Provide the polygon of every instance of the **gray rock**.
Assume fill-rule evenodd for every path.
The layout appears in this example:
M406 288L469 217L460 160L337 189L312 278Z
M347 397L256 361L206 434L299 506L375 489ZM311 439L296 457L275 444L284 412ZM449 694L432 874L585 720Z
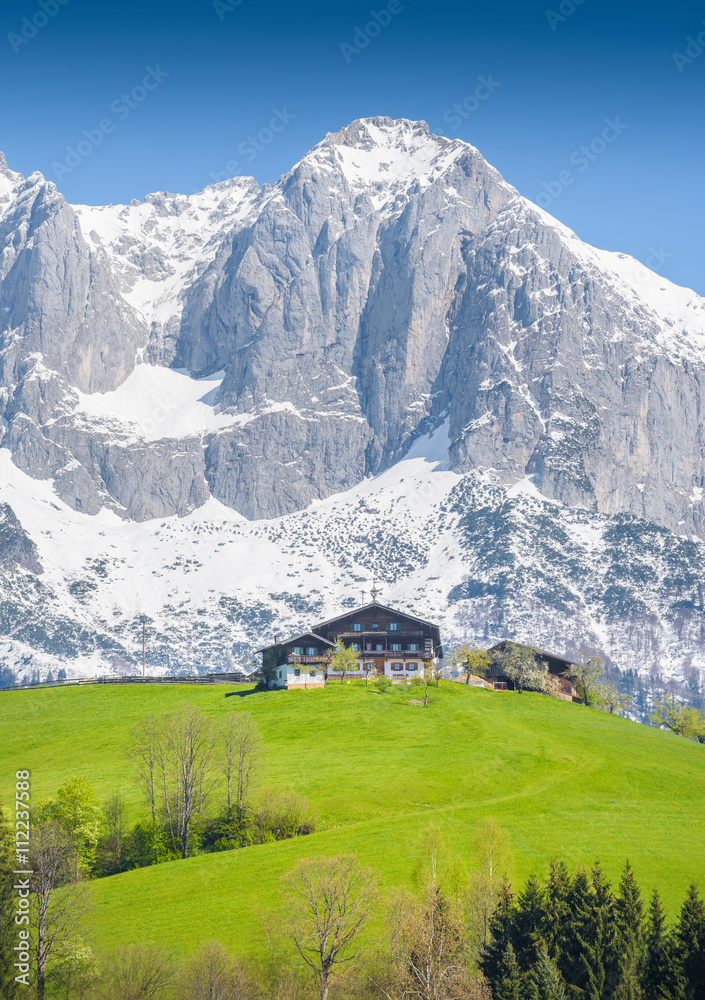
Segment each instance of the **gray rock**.
M26 533L11 507L3 502L0 506L0 566L4 573L13 573L20 568L37 575L42 574L43 569L38 559L36 546Z
M616 273L612 263L520 197L471 145L432 135L425 124L378 118L360 121L324 139L276 184L260 190L250 178L225 182L189 198L161 193L117 210L111 230L86 208L73 210L39 174L25 180L1 165L7 197L0 205L0 406L8 427L2 443L29 475L54 479L60 496L92 513L105 503L126 517L141 519L188 512L212 495L250 518L273 518L340 491L396 463L417 436L447 422L451 465L457 471L490 470L507 485L530 475L545 496L605 513L625 512L705 538L705 301L692 294L688 309L694 334ZM139 361L186 369L195 376L225 371L213 410L223 424L218 430L156 441L135 439L134 427L84 420L74 390L103 393L121 385ZM127 303L141 280L153 290L138 310Z

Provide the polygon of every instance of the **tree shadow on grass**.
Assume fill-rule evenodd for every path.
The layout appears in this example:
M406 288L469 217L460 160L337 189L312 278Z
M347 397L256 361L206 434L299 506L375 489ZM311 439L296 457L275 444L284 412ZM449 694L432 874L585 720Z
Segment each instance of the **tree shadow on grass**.
M285 689L271 689L258 686L252 689L241 691L236 691L226 692L224 696L226 698L232 697L234 696L242 698L253 695L266 693L270 694L281 693L285 694L288 693Z

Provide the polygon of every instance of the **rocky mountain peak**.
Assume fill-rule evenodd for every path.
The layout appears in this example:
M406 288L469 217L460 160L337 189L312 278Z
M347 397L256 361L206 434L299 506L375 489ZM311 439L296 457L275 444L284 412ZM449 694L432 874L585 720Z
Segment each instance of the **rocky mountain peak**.
M5 214L2 337L6 444L29 474L52 477L84 512L109 504L129 517L148 518L188 510L213 496L249 517L274 517L343 490L395 463L426 430L447 426L450 467L459 472L487 469L509 486L531 474L544 496L609 512L624 511L690 532L705 533L705 512L699 499L705 473L700 372L705 364L705 300L658 277L626 257L595 250L523 198L467 143L434 135L425 123L371 116L328 135L276 184L260 190L252 178L232 178L188 197L160 191L128 206L68 206L59 196L33 215L18 196ZM144 429L115 396L114 420L108 405L88 419L72 393L145 392L150 370L185 370L194 384L175 383L175 399L154 402L156 418ZM173 417L173 407L200 390L199 378L218 374L218 382L204 393L192 428ZM27 353L39 354L57 381L29 385L21 374ZM60 280L46 284L55 258L64 262ZM138 468L158 468L168 465L157 477Z
M607 650L648 650L643 661L690 665L702 631L705 510L705 299L666 281L625 255L600 252L522 197L469 144L433 135L425 123L365 118L325 137L276 183L260 189L252 178L232 178L190 196L158 192L127 205L72 206L37 173L27 178L0 167L0 487L9 581L2 594L17 605L12 647L20 661L37 637L32 620L54 623L41 641L46 654L68 656L100 644L125 654L142 552L157 552L139 601L164 605L164 636L217 620L220 644L238 628L239 643L281 618L303 625L344 579L356 587L374 567L392 595L394 585L481 637L513 633L552 648L556 624L577 643L589 634ZM174 610L173 593L199 595L201 619ZM211 537L209 567L196 566L194 541ZM66 557L66 538L83 537L83 525L93 540ZM235 597L232 566L242 564L243 591Z

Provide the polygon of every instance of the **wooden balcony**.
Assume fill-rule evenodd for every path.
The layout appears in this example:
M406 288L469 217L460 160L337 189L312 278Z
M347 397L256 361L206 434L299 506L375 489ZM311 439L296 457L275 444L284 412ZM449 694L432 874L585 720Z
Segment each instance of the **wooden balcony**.
M330 659L326 656L315 656L299 654L287 654L287 662L291 664L325 664Z
M382 637L394 641L398 638L403 638L422 639L424 635L423 631L419 630L413 631L389 631L383 629L379 630L372 630L348 632L343 632L339 633L340 638L349 639L364 638L368 639L378 637Z
M373 651L363 650L358 652L359 659L371 659L380 658L384 660L421 660L426 661L433 659L433 652L428 650L412 651L407 650L403 651L391 651L393 650Z

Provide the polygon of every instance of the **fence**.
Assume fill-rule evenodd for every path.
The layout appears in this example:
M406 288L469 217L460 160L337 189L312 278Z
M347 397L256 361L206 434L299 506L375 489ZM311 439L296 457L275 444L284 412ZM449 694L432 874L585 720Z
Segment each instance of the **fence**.
M236 676L224 674L212 674L203 676L165 676L161 677L151 676L144 677L138 676L111 676L71 679L33 684L24 684L1 687L0 691L11 691L83 685L136 683L141 684L162 684L166 683L177 684L231 684L256 683L261 677L244 675Z

